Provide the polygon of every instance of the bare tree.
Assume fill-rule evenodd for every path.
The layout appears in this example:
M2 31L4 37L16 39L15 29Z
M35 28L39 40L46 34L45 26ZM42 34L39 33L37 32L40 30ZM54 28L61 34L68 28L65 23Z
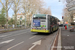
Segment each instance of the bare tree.
M19 11L21 4L20 6L21 0L13 0L13 7L12 8L15 14L15 27L17 27L17 12Z
M24 11L25 19L25 27L26 25L26 20L27 22L26 18L26 14L28 14L29 20L30 23L30 19L32 15L33 14L38 13L40 7L41 9L42 5L43 5L41 0L22 0L22 7Z
M40 10L41 14L47 14L51 15L51 11L49 6L48 8L41 8L41 12Z
M24 25L25 23L25 29L27 24L26 23L27 20L25 19L27 19L26 16L26 14L30 11L28 10L29 8L27 7L31 5L28 5L28 0L22 0L21 4L22 2L22 7L24 11L22 12L24 12L25 20Z
M13 0L4 0L4 2L1 1L3 0L0 0L0 2L5 9L6 11L6 18L7 18L6 22L7 20L6 25L8 29L8 12L11 7L13 2L11 1Z
M64 22L66 22L66 21L70 23L71 21L72 23L73 13L71 12L69 12L67 8L64 8L63 10Z
M70 14L71 22L73 22L73 11L70 11L69 14Z

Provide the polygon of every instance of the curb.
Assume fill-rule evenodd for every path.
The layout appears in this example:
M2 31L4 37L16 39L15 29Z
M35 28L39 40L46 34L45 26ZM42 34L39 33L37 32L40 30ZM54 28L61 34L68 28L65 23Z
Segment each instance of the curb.
M51 47L51 50L57 50L57 48L56 47L58 42L59 30L58 31L56 37L54 39L53 43Z
M30 27L26 28L20 28L16 29L18 28L14 29L11 29L0 31L0 34L3 33L15 31L19 30L28 29Z
M54 40L52 45L51 50L61 50L62 46L61 45L61 28L59 28L58 32Z

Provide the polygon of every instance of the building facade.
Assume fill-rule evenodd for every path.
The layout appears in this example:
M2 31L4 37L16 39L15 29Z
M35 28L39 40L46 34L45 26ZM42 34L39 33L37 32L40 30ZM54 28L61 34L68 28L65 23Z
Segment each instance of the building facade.
M25 15L26 17L26 22L27 24L31 23L31 21L32 15L28 13L29 14L24 15L24 13L18 13L17 16L17 23L20 25L25 25ZM13 14L13 19L15 19L15 16Z

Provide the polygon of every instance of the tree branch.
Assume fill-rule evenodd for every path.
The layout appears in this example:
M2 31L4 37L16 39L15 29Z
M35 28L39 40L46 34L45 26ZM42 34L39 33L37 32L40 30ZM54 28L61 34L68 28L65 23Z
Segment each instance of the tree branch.
M0 1L4 8L5 8L5 7L1 0Z
M14 2L9 2L11 3L8 9L8 12L11 7L13 3Z

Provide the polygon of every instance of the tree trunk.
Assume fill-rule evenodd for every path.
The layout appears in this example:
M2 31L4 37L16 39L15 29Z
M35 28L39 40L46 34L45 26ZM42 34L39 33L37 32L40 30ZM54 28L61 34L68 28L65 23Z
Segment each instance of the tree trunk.
M15 4L15 29L17 26L17 6Z
M26 14L24 14L25 16L25 20L24 25L25 23L25 29L26 27Z
M17 26L17 14L15 10L15 29Z
M7 7L8 3L6 1L6 19L7 17L6 22L7 20L6 24L6 28L8 28L8 5Z

